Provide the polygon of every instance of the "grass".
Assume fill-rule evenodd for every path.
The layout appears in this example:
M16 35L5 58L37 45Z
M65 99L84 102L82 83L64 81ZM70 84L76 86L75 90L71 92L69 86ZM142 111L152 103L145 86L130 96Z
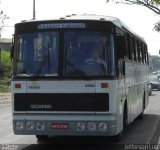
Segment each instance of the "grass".
M10 85L11 78L7 77L0 77L0 93L6 93L10 92L10 87L9 89Z
M0 93L10 92L10 88L9 88L10 86L11 76L12 64L11 66L10 52L3 50L2 50L1 54L1 58L2 66L1 64L2 69L0 71Z

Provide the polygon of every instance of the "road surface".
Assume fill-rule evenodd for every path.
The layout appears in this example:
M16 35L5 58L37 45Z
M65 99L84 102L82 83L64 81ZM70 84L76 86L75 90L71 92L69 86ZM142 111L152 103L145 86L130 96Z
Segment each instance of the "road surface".
M117 143L114 143L107 138L97 137L59 137L49 138L51 139L47 142L60 147L58 148L59 150L63 143L64 144L71 144L69 148L70 149L77 149L77 145L78 143L80 149L83 148L84 150L83 144L87 145L86 149L106 149L107 146L113 146L123 144L123 148L124 146L128 146L131 144L160 144L159 140L160 132L160 92L158 91L153 91L152 96L150 96L150 102L148 107L145 111L145 114L143 119L142 120L138 120L138 119L128 127L121 141ZM36 149L38 143L39 143L38 148L41 148L45 145L41 145L34 136L30 135L14 135L12 128L12 121L11 104L10 95L2 96L0 94L0 143L1 145L0 149L1 149L6 146L9 146L5 144L9 144L13 150L12 146L17 146L17 143L19 148L19 149L23 149L28 150ZM32 144L36 144L36 145L32 145ZM23 144L25 145L20 145ZM76 145L75 147L73 146Z

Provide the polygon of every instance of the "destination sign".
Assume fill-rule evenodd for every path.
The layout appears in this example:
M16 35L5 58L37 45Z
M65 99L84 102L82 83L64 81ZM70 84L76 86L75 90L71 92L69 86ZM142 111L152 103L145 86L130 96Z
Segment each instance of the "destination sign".
M45 29L61 29L72 28L70 29L74 28L72 29L77 28L81 28L79 29L83 28L81 29L86 28L86 24L84 23L51 23L49 24L40 24L38 25L38 29L42 30Z

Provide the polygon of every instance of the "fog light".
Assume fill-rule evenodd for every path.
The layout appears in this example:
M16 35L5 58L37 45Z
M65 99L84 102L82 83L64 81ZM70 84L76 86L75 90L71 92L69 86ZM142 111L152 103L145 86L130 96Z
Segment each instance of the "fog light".
M77 122L76 126L76 130L79 131L85 131L86 126L85 128L85 122Z
M99 132L100 131L102 131L103 132L107 130L107 123L105 122L100 122L98 125Z
M43 131L45 128L45 122L39 121L36 123L36 129L39 131Z
M23 121L16 121L15 126L16 130L23 130L24 128L25 122Z
M96 122L88 122L87 127L89 131L96 131Z
M29 130L34 130L35 128L35 123L32 121L27 121L26 124L26 129Z

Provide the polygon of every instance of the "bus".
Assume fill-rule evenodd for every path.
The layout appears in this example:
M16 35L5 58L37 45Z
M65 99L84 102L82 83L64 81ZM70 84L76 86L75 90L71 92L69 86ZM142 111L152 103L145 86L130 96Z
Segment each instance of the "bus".
M25 21L15 24L15 31L13 39L13 44L11 50L11 56L13 64L13 75L11 83L13 126L14 134L21 135L35 135L38 140L42 140L47 139L52 136L94 136L113 137L119 140L123 132L129 124L133 122L138 117L143 118L144 110L148 104L148 56L147 45L144 39L135 33L124 24L120 19L109 16L103 16L86 14L80 15L74 14L52 20L37 20Z

